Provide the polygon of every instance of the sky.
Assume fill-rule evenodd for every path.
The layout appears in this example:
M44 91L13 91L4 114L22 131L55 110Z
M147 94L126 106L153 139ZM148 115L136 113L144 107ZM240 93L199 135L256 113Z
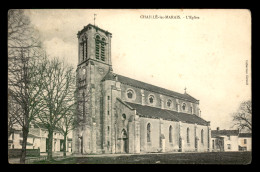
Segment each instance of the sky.
M251 13L247 10L223 10L169 9L153 9L155 10L134 9L128 10L110 9L39 9L37 10L26 10L26 14L30 17L31 23L40 34L43 44L49 56L62 58L73 65L76 70L78 57L77 33L90 23L94 25L94 14L96 14L95 25L112 33L112 63L114 72L128 77L158 86L184 94L184 88L187 88L186 92L200 101L201 117L206 120L211 122L211 129L218 127L221 129L232 129L232 115L237 109L242 101L251 100ZM170 16L173 18L161 18L160 17ZM245 80L248 74L248 81Z

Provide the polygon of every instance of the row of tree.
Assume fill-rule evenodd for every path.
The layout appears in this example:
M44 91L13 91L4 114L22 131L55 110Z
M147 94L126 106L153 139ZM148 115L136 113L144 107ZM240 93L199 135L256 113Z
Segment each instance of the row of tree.
M33 122L41 122L48 130L48 159L52 159L52 151L53 133L57 127L64 137L64 156L66 156L66 139L69 131L73 129L74 115L76 109L75 102L76 85L75 74L73 67L56 58L50 60L45 54L45 52L41 45L41 42L37 33L31 24L29 18L25 15L23 10L9 10L8 15L8 134L11 136L13 125L17 124L21 126L23 135L22 147L22 151L20 159L20 163L25 163L27 140L30 125Z

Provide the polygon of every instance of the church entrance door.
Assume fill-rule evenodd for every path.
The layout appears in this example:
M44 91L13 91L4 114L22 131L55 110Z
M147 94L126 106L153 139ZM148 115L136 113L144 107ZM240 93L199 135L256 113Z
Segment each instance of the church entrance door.
M127 142L128 140L126 131L123 129L121 135L122 140L121 143L121 153L128 153L128 146Z
M123 138L123 153L127 153L127 138Z

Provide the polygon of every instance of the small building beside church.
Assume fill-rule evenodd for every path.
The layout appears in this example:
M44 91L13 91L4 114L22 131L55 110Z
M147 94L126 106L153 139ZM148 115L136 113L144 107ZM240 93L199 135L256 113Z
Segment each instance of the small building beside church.
M220 130L218 126L217 129L218 130L212 130L211 133L212 151L216 152L219 151L238 151L238 143L239 130Z
M201 112L199 106L199 100L186 93L180 93L130 78L113 72L111 57L111 43L112 35L111 33L91 24L87 24L82 30L78 32L78 51L77 80L77 117L78 126L73 132L73 145L72 149L75 154L129 153L168 152L205 152L211 150L211 135L210 122L205 120L201 116Z
M33 123L30 126L28 135L27 140L27 144L26 148L29 149L40 149L40 152L47 152L48 150L48 130L45 126L40 123L31 122ZM23 141L22 128L17 125L15 125L13 129L11 134L8 139L8 145L9 149L21 149L22 147L22 139ZM58 152L63 151L63 147L64 137L61 132L59 132L56 128L53 133L53 140L52 151L54 152ZM68 136L67 141L67 145L66 147L68 152L72 152L72 143L71 132Z
M239 133L238 139L239 151L252 151L252 133Z

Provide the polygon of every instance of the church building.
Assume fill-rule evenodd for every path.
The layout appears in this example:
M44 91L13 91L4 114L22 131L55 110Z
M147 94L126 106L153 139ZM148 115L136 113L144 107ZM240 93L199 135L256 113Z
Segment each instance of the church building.
M201 152L210 151L210 146L211 134L210 123L201 118L199 106L199 101L185 92L184 94L159 87L114 73L112 68L111 53L111 33L91 24L89 24L77 33L78 39L78 47L77 86L77 91L76 95L77 101L77 110L76 117L78 126L73 132L73 145L72 149L75 154L94 154L135 153L164 152Z

